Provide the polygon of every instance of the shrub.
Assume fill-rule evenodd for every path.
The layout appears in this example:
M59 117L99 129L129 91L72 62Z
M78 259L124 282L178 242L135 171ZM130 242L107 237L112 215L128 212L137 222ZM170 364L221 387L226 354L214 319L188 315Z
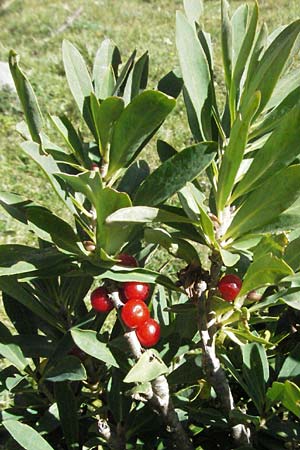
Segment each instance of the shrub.
M0 247L0 284L5 309L13 329L0 325L0 352L8 363L1 373L1 389L11 397L2 414L2 438L5 448L13 448L15 440L22 448L51 449L134 449L265 449L299 448L300 376L299 312L300 226L299 202L300 176L298 127L300 120L299 72L292 64L298 49L299 20L268 35L265 25L258 27L258 6L241 6L231 15L227 0L222 1L221 31L226 100L223 112L216 96L211 38L201 25L199 1L184 1L185 13L177 14L176 37L181 73L170 71L158 84L157 90L147 90L148 54L136 59L135 51L123 66L117 46L105 39L96 55L91 75L77 49L66 40L63 44L63 60L68 83L87 130L82 134L66 116L51 118L51 123L63 139L64 145L54 144L47 135L43 116L29 81L19 65L17 54L11 50L9 62L26 121L16 126L24 139L21 147L45 172L53 189L64 204L63 217L13 193L0 193L0 202L6 212L25 225L35 234L38 246L4 245ZM156 143L161 164L151 172L139 155L172 110L182 89L194 144L178 151L162 140ZM165 249L168 260L180 259L182 267L176 275L160 270L149 269L149 261L158 246ZM200 182L206 176L205 190Z

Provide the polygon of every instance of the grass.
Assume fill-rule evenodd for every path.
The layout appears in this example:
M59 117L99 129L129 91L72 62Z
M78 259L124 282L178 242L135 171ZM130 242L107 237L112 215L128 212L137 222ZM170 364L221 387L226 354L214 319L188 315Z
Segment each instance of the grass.
M66 112L75 114L75 106L65 80L61 56L61 43L63 39L68 39L78 46L90 65L94 55L101 41L106 37L112 38L118 45L125 60L135 47L141 55L147 49L150 54L150 75L149 88L154 87L162 76L177 65L175 42L175 11L182 8L182 0L128 0L124 2L120 0L93 0L82 4L81 0L66 1L56 0L46 0L42 2L38 0L3 0L0 4L0 22L2 33L0 48L0 60L7 60L9 48L14 48L21 56L21 64L32 82L44 113L57 114ZM55 211L60 208L59 202L48 189L47 181L35 165L21 151L18 145L19 139L14 129L17 122L21 120L22 116L16 97L7 93L1 93L0 118L0 168L1 190L15 192L45 205L50 203ZM261 17L267 21L270 29L290 21L298 14L297 1L279 0L275 2L268 0L260 0ZM210 31L215 49L216 81L219 92L223 90L223 75L220 68L221 59L219 38L220 2L206 0L204 18L205 29ZM182 103L180 99L176 110L167 121L159 135L176 147L181 148L190 142L190 136ZM0 243L15 242L31 242L31 237L25 229L0 212ZM69 19L81 7L81 13L71 25L60 32ZM151 144L147 149L147 157L153 165L155 145ZM232 1L233 9L244 2Z

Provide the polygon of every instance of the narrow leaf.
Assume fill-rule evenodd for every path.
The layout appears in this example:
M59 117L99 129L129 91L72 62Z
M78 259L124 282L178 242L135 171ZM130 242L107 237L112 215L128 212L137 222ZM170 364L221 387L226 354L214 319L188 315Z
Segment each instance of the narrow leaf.
M49 180L55 193L59 196L60 200L63 201L64 205L73 213L76 211L70 199L67 194L65 189L61 186L53 175L61 170L52 156L48 154L48 156L40 155L39 150L39 145L33 142L27 141L21 144L22 150L36 162L40 167Z
M212 143L195 144L179 152L167 160L145 180L137 191L134 201L135 205L151 205L155 206L163 202L169 198L184 186L188 182L194 179L203 172L215 157L216 144Z
M79 428L77 412L77 404L76 399L70 384L66 382L56 383L54 390L56 401L58 409L59 417L65 439L69 450L79 449Z
M157 91L146 91L135 97L129 105L123 111L115 125L112 136L110 154L110 158L108 172L108 176L112 175L115 171L122 167L126 167L135 155L140 152L146 139L157 129L175 106L175 100Z
M184 6L185 12L189 21L193 26L195 22L200 23L200 19L203 13L203 4L202 0L184 0Z
M260 102L260 93L256 92L249 103L248 108L244 113L238 113L237 117L233 125L230 135L230 139L228 145L225 150L221 165L218 181L217 196L216 202L218 210L222 211L225 206L234 184L237 173L241 163L242 162L247 140L250 124L253 116L257 110Z
M203 112L207 107L207 102L209 102L209 93L211 81L209 68L206 56L198 38L195 27L190 24L185 16L181 12L177 12L176 21L176 42L183 79L197 117L198 122L201 133L204 139L209 140L211 139L210 111Z
M78 347L86 353L107 364L118 368L118 365L113 355L107 345L100 341L97 337L97 332L89 330L84 330L73 328L71 331L72 336L75 343Z
M19 59L17 55L12 49L9 54L9 63L10 69L16 88L24 113L29 130L33 141L37 142L38 144L42 144L41 133L42 128L43 124L43 119L35 94L29 81L26 76L21 70L18 64Z
M223 62L225 74L225 81L229 91L231 83L232 61L232 28L229 15L230 8L229 4L227 0L221 0L221 32L222 52Z
M153 349L149 350L146 350L139 359L137 363L132 368L124 379L124 383L141 382L145 382L154 380L155 378L168 372L168 369L160 357L159 353Z
M260 287L270 285L277 284L281 279L285 277L293 274L293 270L281 259L271 254L269 254L260 257L252 262L247 271L244 277L242 288L239 294L241 296L246 294L251 291Z
M248 105L257 89L261 92L261 102L256 114L257 115L262 111L269 100L279 77L284 67L292 49L296 39L300 31L300 20L297 20L284 28L272 42L265 52L260 61L252 78L246 80L245 89L241 101L243 111Z
M170 222L189 223L194 223L193 221L184 216L181 216L161 209L150 207L134 206L130 208L123 208L115 212L108 217L107 216L106 222L108 224L116 222L125 223L140 223L161 222L166 223Z
M113 41L109 39L105 39L101 44L96 54L93 67L93 72L92 76L95 88L95 94L97 99L101 99L106 98L109 94L103 92L104 88L105 78L107 74L107 69L111 66L113 69L115 75L117 72L117 68L121 61L119 52Z
M120 116L124 108L124 102L122 98L116 97L109 97L103 100L100 105L96 97L92 95L91 98L91 107L95 125L97 132L100 152L104 159L108 160L107 148L110 140L112 131L114 124Z
M294 165L283 169L276 173L248 196L235 215L231 224L225 235L225 239L232 238L236 238L250 232L258 231L270 223L269 229L265 228L265 232L274 230L275 226L270 225L278 216L289 208L299 196L300 192L300 165ZM291 228L287 221L284 229Z
M70 89L75 100L78 106L81 113L83 114L85 99L94 91L90 76L83 58L77 49L68 41L64 39L62 48L63 56L63 61L67 79Z
M238 185L233 194L232 200L256 188L268 179L274 176L274 174L284 167L290 165L300 153L299 135L298 130L300 123L300 105L297 105L282 119L279 126L271 135L267 141L257 153L250 167L245 175Z
M43 374L43 378L49 381L55 382L70 381L78 381L85 380L87 377L86 372L84 367L79 360L79 359L73 356L66 356L60 359L54 366L48 368Z
M12 420L6 420L2 422L3 425L13 438L16 441L25 449L28 450L38 449L41 450L54 450L47 442L38 432L28 425L23 424L18 421L10 419Z

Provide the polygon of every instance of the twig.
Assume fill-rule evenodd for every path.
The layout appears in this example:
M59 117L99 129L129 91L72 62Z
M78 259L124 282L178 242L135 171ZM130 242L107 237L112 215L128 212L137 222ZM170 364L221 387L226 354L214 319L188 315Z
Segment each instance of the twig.
M70 15L62 25L56 30L52 32L52 37L62 33L63 32L72 25L75 20L80 16L83 11L83 6L80 6L74 13Z
M217 284L222 263L217 255L213 254L211 260L212 260L211 271L211 277L208 294L206 298L206 283L199 283L194 299L197 305L198 327L201 339L200 343L202 351L203 370L209 382L213 387L224 412L229 416L231 411L235 408L233 396L225 373L216 354L215 344L216 330L213 324L210 328L208 324L213 312L211 306L211 299ZM232 436L234 441L237 446L245 445L250 443L250 430L241 424L232 426Z
M167 380L165 376L161 375L151 382L151 388L143 400L148 401L152 408L161 415L172 440L172 449L189 450L193 450L193 447L179 419L170 396L169 388ZM138 360L144 352L137 337L135 331L128 331L124 334L131 352L135 359ZM119 292L116 290L110 293L110 297L116 309L120 309L123 305L119 296Z
M121 437L115 430L111 428L107 421L101 418L98 422L98 430L100 434L105 440L110 449L115 450L125 450L126 446L126 443L124 437Z

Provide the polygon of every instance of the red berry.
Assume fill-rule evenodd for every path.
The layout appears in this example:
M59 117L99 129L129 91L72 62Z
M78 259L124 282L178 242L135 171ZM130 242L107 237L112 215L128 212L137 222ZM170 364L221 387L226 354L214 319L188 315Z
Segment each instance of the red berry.
M100 287L96 289L91 293L91 302L92 306L96 311L104 313L108 312L113 309L113 304L108 296L107 291L104 287Z
M226 275L220 280L218 284L218 288L220 292L223 299L230 302L235 300L235 299L238 295L241 289L242 285L242 281L237 275L231 274L227 274L229 275Z
M151 347L155 345L159 341L160 335L160 325L153 319L151 318L145 322L139 327L137 328L136 333L139 340L141 344L145 347Z
M135 299L139 300L144 301L147 299L149 293L150 287L148 283L138 282L125 282L123 285L123 289L124 295L127 300Z
M124 253L122 253L118 255L117 258L120 262L119 264L126 267L138 267L138 263L136 259L131 255Z
M150 315L148 308L144 302L140 300L129 300L123 307L121 311L121 316L122 320L126 326L133 329L138 327L142 325L145 321L149 319Z

